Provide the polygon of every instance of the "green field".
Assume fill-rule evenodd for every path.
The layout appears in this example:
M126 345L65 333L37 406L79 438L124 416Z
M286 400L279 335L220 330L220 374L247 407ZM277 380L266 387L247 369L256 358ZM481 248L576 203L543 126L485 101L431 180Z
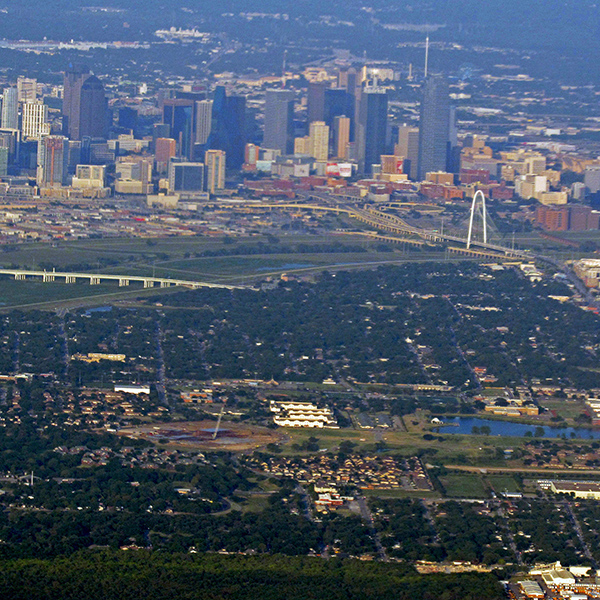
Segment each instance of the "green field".
M545 397L541 403L546 409L555 411L557 415L566 420L575 418L585 411L585 405L583 401L579 400L572 400L548 398L547 400Z
M522 488L512 475L497 474L485 476L487 481L497 494L501 493L505 491L512 492L522 492Z
M489 494L480 475L474 474L448 474L439 478L445 489L448 497L465 498L488 498Z
M117 285L90 285L85 283L67 284L36 281L18 281L3 279L0 283L0 309L4 308L17 307L43 308L49 304L59 304L63 301L82 301L83 303L94 302L101 298L112 301L118 297L124 297L143 292L141 288L136 290L132 289L125 291Z
M367 497L374 497L384 499L418 498L423 499L439 499L440 495L438 492L422 490L416 491L400 489L380 490L376 489L374 490L361 490L362 494Z

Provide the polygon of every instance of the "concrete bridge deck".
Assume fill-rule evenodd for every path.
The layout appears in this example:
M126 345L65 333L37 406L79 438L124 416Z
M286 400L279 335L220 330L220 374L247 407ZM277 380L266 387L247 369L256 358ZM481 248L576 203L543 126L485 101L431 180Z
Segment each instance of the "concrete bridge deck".
M40 279L44 282L53 282L57 280L64 280L64 283L75 283L79 280L89 281L90 285L97 285L103 282L117 281L120 287L128 286L132 283L142 283L144 288L151 288L156 287L165 288L177 286L193 289L207 288L242 289L238 286L223 284L165 278L148 277L137 275L119 275L94 273L49 271L45 270L5 269L0 269L0 275L10 275L16 280L23 281L29 279Z

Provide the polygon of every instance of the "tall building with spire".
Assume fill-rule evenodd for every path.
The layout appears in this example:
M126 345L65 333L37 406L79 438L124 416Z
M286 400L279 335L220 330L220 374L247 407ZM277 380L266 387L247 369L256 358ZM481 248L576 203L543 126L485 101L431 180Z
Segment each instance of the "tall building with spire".
M447 79L439 74L428 77L425 81L420 109L418 158L417 179L424 180L427 172L443 171L447 170L450 148L450 130L451 132L449 89Z

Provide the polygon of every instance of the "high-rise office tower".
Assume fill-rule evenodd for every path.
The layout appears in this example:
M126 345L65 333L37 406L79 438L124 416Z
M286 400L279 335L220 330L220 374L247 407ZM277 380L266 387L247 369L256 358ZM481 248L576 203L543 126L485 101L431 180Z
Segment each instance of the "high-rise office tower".
M171 138L170 129L170 125L163 123L154 123L152 132L153 138L153 148L155 148L156 140L159 138Z
M268 149L279 150L284 154L289 154L293 152L293 143L294 93L289 90L267 90L265 99L264 132L263 147Z
M433 74L425 81L420 111L418 160L417 179L424 180L427 172L443 171L447 169L449 153L450 137L450 107L448 81L442 76Z
M208 149L222 150L226 153L227 167L239 169L244 161L244 150L246 142L246 98L242 96L228 96L224 86L216 86L212 108L212 118L211 131L207 143Z
M325 93L329 85L325 82L312 82L308 84L308 96L307 100L308 104L308 122L309 124L316 121L325 121Z
M0 148L6 149L7 153L7 168L12 167L18 160L20 140L20 130L8 130L0 131Z
M133 108L129 107L120 107L117 112L118 124L119 127L127 130L134 131L137 129L138 111Z
M18 101L21 102L35 101L37 98L37 80L23 77L18 77L17 82L17 87Z
M23 109L22 130L23 138L32 138L37 139L50 134L50 126L47 121L48 107L40 101L34 101L32 102L27 102L23 104Z
M82 163L82 142L78 141L68 140L68 165L69 173L71 174L75 173L77 165Z
M302 155L311 156L310 136L304 136L302 137L296 137L294 141L294 155Z
M386 144L388 99L386 90L379 88L366 88L361 95L359 111L359 117L357 131L357 150L359 165L359 170L365 173L372 173L372 164L379 164L381 155L385 153Z
M223 150L208 150L205 155L205 156L207 191L214 195L217 189L224 189L225 185L225 176L226 154Z
M162 110L164 105L164 101L168 99L172 99L176 97L176 90L169 88L159 88L157 94L158 108Z
M245 147L245 155L244 162L246 165L256 167L257 162L260 158L260 147L257 145L251 143L247 143Z
M352 67L347 70L347 82L345 87L350 94L354 96L356 95L357 88L360 88L360 79L358 74L355 68Z
M115 166L117 177L115 184L115 192L119 194L148 194L152 189L151 177L152 169L152 165L151 161L144 159L131 157L132 159L119 160Z
M0 146L0 177L4 177L8 174L9 152L9 148L7 147Z
M327 125L331 127L336 116L349 116L352 120L354 113L354 98L345 88L332 88L325 90L324 97L324 120Z
M17 88L5 88L3 92L2 101L1 123L2 129L18 129L18 97Z
M199 192L204 191L205 183L205 164L198 162L178 162L172 159L169 164L169 192Z
M310 123L309 134L309 154L319 161L326 161L329 153L329 127L322 121L315 121Z
M207 149L218 149L225 150L228 143L227 102L227 92L225 86L216 86L213 96L211 107L211 112L210 133L206 141L204 146L198 146L195 157L198 160L204 160L204 154Z
M63 186L66 182L68 171L68 139L62 136L46 136L38 141L37 185L44 187Z
M155 145L155 163L157 171L160 173L166 172L170 159L176 157L176 141L171 138L157 138Z
M62 114L63 116L63 134L68 136L72 140L81 140L80 125L81 89L86 79L90 77L89 69L80 65L76 65L70 64L68 69L64 72L64 83L63 106Z
M79 137L74 139L80 139L84 137L97 138L106 138L106 123L107 103L102 82L95 76L90 76L84 82L81 87L80 94L80 108Z
M202 100L197 102L196 103L196 124L195 143L200 144L206 144L209 138L211 132L212 122L212 114L213 100Z
M350 94L354 95L359 81L357 72L355 68L351 67L347 68L341 68L338 72L338 87L346 89Z
M247 139L246 98L243 96L228 96L226 104L227 110L227 135L228 143L224 149L226 153L227 165L233 168L240 168L244 161L244 152Z
M398 136L394 151L395 156L402 157L405 161L409 161L408 170L405 170L412 180L417 178L419 140L419 129L415 127L411 127L407 125L403 125L398 128Z
M335 157L345 159L347 158L347 150L350 139L350 125L351 119L346 116L335 116L333 124L334 148Z
M179 155L191 159L193 149L195 129L194 125L195 109L195 104L194 100L182 99L165 99L163 105L163 123L170 125L170 136L177 141Z

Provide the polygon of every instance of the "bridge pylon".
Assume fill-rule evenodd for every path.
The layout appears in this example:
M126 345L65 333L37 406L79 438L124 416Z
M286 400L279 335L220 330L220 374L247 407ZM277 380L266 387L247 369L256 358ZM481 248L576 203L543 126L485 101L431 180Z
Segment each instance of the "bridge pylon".
M483 243L487 245L487 215L485 195L481 190L477 190L473 197L470 214L468 233L466 248L469 249L471 245L474 217L477 205L479 199L482 212L483 226Z

